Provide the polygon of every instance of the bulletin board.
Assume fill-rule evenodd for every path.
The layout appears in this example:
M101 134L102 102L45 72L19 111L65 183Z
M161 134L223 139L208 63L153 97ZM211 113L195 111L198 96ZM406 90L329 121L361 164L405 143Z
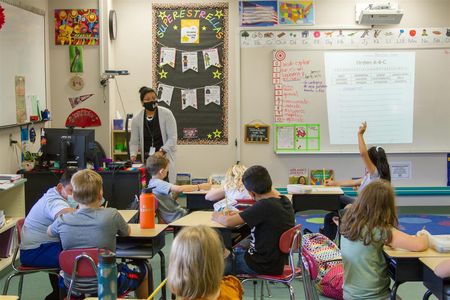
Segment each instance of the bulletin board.
M183 5L161 4L153 5L153 58L153 84L156 88L159 104L170 109L174 115L177 122L179 144L228 144L228 83L228 3L215 3L213 4L187 4Z
M37 115L46 108L46 70L45 47L45 12L31 7L17 4L20 1L8 1L0 0L0 103L1 107L0 112L0 126L19 124L29 121L29 115Z
M331 123L334 117L343 111L368 121L368 129L365 136L367 144L374 144L382 146L390 153L411 153L450 152L450 86L450 29L445 28L403 29L394 28L390 30L310 30L274 31L255 30L241 32L241 70L245 70L241 77L241 86L244 103L256 88L261 89L259 101L273 103L273 119L274 149L276 153L354 153L358 151L357 144L358 123L347 126L352 132L352 139L341 143L333 143L330 132L337 127ZM355 103L347 106L338 105L330 109L331 86L327 86L330 78L337 82L351 78L346 84L349 91L363 79L348 71L344 74L330 72L330 57L340 57L341 53L348 57L367 54L384 59L361 60L361 64L372 64L365 67L365 74L373 80L385 80L389 83L402 80L410 82L413 101L411 105L411 142L377 142L384 137L371 136L377 126L385 126L385 132L398 130L402 124L392 125L384 117L393 112L407 110L407 106L386 104L382 106L378 117L367 120L370 116L364 115L366 107L355 108ZM386 56L392 56L404 60L407 70L395 71L381 69L380 77L372 78ZM389 95L383 91L379 95L371 95L373 104L382 103ZM365 96L371 93L370 89L361 88L358 92ZM263 60L268 65L258 68L251 68ZM384 74L392 74L388 78Z

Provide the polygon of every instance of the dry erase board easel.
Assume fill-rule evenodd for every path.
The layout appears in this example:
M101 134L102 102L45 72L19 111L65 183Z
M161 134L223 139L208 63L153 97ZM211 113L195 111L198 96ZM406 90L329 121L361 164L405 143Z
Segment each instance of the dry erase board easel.
M46 71L45 48L45 12L41 10L19 4L19 1L4 0L0 0L0 6L4 9L5 21L0 31L0 126L13 125L17 123L16 114L16 85L15 80L17 76L23 76L25 84L25 102L28 96L37 96L40 103L40 111L46 107Z
M321 47L312 47L292 46L285 44L277 43L277 37L284 38L289 35L289 31L285 31L283 36L280 32L266 32L262 31L255 35L260 34L263 43L269 39L274 40L271 45L267 43L261 46L253 45L242 47L243 43L241 38L241 70L244 70L241 76L241 86L244 103L247 95L254 97L257 89L257 97L261 103L270 103L275 107L277 96L274 91L274 85L272 81L273 54L274 50L286 50L285 55L300 62L303 58L309 60L324 76L325 72L324 56L326 52L355 51L368 51L415 52L415 75L413 125L413 142L398 144L381 144L391 153L411 153L448 152L450 148L450 90L450 50L441 44L439 48L432 48L433 39L428 46L413 47L399 46L370 47L361 44L356 47L332 47L325 44ZM326 92L318 91L314 93L308 93L306 100L308 105L300 109L304 110L302 120L293 120L289 123L312 124L320 124L320 151L298 152L297 153L353 153L357 151L357 145L338 145L330 143ZM273 146L277 153L296 153L295 151L284 151ZM258 31L247 32L250 38L242 37L248 40ZM277 128L274 129L274 144L277 140ZM274 123L276 123L276 111L272 110ZM356 139L357 127L355 129L355 141ZM445 35L442 40L449 39ZM303 34L298 30L296 34ZM263 60L265 65L261 66Z

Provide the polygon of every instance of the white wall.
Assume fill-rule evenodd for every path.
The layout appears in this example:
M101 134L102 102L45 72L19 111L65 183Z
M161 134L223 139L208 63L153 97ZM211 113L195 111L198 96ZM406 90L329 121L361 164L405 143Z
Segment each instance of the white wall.
M16 140L20 142L20 131L19 127L13 127L15 128L0 129L0 152L1 156L0 163L0 173L15 173L20 167L20 150L14 147L10 147L9 142L9 137L11 133L12 139ZM47 11L48 9L47 0L21 0L20 3ZM46 66L47 72L47 104L49 108L51 102L49 96L49 87L50 89L49 80L49 66L48 51L47 54L47 62ZM30 144L30 150L34 152L39 148L39 137L37 137L37 142L34 144ZM43 124L38 124L33 126L35 129L38 135ZM48 28L48 23L46 17L45 27ZM45 47L48 49L48 42Z

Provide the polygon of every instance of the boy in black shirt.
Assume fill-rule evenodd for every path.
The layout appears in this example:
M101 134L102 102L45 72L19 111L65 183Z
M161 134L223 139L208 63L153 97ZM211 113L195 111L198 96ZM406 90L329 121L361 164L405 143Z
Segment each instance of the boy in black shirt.
M232 227L246 223L251 227L250 245L247 251L235 251L236 267L236 274L260 274L277 275L282 274L287 256L279 251L279 239L283 232L295 226L295 221L294 212L291 201L286 197L279 194L276 190L272 189L272 181L268 172L263 166L251 166L244 174L242 178L243 183L248 192L257 201L254 205L239 213L232 213L227 215L217 212L213 212L213 220L228 227ZM231 260L229 256L226 263L225 275L231 274Z

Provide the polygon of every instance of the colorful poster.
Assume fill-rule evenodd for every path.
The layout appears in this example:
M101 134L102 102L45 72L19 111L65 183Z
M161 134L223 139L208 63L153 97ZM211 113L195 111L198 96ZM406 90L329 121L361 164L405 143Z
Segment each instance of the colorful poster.
M283 1L279 1L279 25L314 25L314 0L291 0L285 1L281 0Z
M181 43L184 44L198 44L200 41L200 29L199 31L200 24L200 20L196 19L182 19L181 22Z
M161 49L159 66L161 67L167 64L171 66L173 68L175 68L176 54L176 48L172 48L162 47Z
M83 46L70 45L69 48L70 68L70 72L73 73L82 73L83 71Z
M157 98L159 102L164 102L168 105L170 106L171 104L172 97L174 88L175 87L171 86L159 83L161 84L158 85L157 94Z
M23 76L15 76L15 85L16 107L16 120L18 124L23 123L27 121L26 105L25 96L25 77Z
M205 105L212 103L219 105L220 105L220 87L218 86L206 86L205 89Z
M219 56L217 48L211 48L213 49L209 49L203 50L203 54L205 70L212 66L214 66L220 68L221 66L219 58Z
M190 69L196 72L198 72L198 57L197 52L182 52L181 57L182 55L182 72L184 72Z
M196 109L198 108L197 103L197 90L195 89L184 89L186 90L181 90L182 110L183 110L190 106Z
M99 45L99 28L98 9L56 9L54 12L55 22L54 26L55 30L55 45Z
M277 10L278 6L277 1L240 1L239 4L240 20L241 26L275 26L278 22L278 14Z
M309 172L308 168L290 168L289 171L289 184L299 184L308 185L309 183Z

